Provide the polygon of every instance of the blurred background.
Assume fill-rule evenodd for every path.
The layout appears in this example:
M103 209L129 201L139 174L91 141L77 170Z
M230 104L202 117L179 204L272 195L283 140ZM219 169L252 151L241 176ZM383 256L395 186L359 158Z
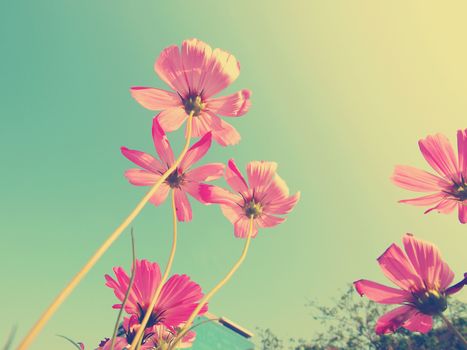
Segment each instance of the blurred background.
M260 232L242 269L210 304L211 311L254 331L257 326L273 329L281 337L308 337L321 328L305 306L311 299L325 304L345 291L347 283L362 277L386 282L374 260L393 242L399 242L406 231L437 244L459 280L465 270L466 227L458 223L456 215L423 214L423 209L396 203L415 194L394 187L389 180L394 164L408 164L429 170L417 147L418 139L440 131L454 141L456 130L467 127L467 92L466 2L434 3L419 1L389 3L365 1L157 1L28 1L0 2L0 150L0 213L1 339L5 338L14 324L21 338L58 292L142 197L146 189L130 186L121 174L133 165L120 154L120 145L153 153L150 128L153 113L141 107L128 95L130 85L165 87L153 70L153 62L163 48L194 36L233 53L242 64L241 76L225 93L248 87L253 91L251 111L244 117L230 120L242 135L242 142L234 148L213 147L204 162L235 160L242 169L250 159L274 160L292 192L302 191L302 200L283 225ZM115 316L113 291L104 286L104 276L114 266L131 264L129 230L115 243L48 324L31 349L63 349L69 346L55 334L62 334L94 348L101 339L111 334ZM194 221L179 226L180 240L173 272L188 274L208 291L239 256L244 242L234 238L232 227L215 206L205 207L193 201ZM133 225L136 235L138 256L166 264L171 236L170 205L158 208L148 205ZM180 151L183 136L181 132L169 134L174 148Z

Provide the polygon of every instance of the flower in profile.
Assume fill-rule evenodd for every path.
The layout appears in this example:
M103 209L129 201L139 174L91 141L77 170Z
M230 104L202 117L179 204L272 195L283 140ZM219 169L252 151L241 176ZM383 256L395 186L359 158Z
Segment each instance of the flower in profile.
M247 166L247 170L248 183L241 174L233 160L229 160L225 173L225 179L229 186L233 189L234 193L219 187L205 184L200 185L199 192L203 201L207 203L213 203L220 204L223 213L226 217L234 226L235 237L246 238L248 231L250 218L254 218L252 237L256 236L259 228L273 227L285 221L286 217L280 216L287 214L293 209L300 197L299 191L293 195L289 196L289 190L286 184L276 173L277 165L275 162L258 161L251 161Z
M364 295L371 300L381 304L400 304L400 306L387 313L378 319L375 330L377 334L394 333L400 326L410 331L426 333L432 329L432 316L441 314L448 306L447 297L461 290L467 281L466 274L463 280L449 288L454 278L454 274L447 264L443 261L437 247L430 243L415 238L410 234L406 234L403 239L405 254L398 245L393 244L378 258L378 262L385 276L401 289L390 287L364 279L354 282L354 286L360 295Z
M173 328L178 327L187 320L202 298L203 294L200 286L194 282L186 275L174 275L164 283L157 303L148 321L147 328L161 324L169 328ZM161 281L161 275L158 263L137 259L136 262L134 281L127 301L125 305L124 309L128 314L133 315L141 322L150 304L155 292ZM105 276L107 286L113 289L116 296L120 301L123 301L131 279L121 266L113 269L116 279L108 275ZM207 310L207 306L204 306L200 313L202 316ZM113 308L121 308L121 304L116 304Z
M181 330L183 326L183 324L178 327L174 328L169 328L163 325L154 326L154 335L149 339L147 343L151 348L156 349L168 349L172 345L178 334ZM177 344L177 349L191 348L196 338L196 333L193 331L188 331Z
M224 168L224 164L220 163L214 163L208 164L192 169L193 164L199 161L207 152L211 145L211 133L207 133L196 143L188 150L177 169L172 172L150 200L150 202L157 206L165 201L170 189L174 190L175 202L178 221L190 221L192 218L192 211L190 203L186 194L189 194L196 199L200 200L198 189L200 183L204 181L211 181L222 176ZM123 155L142 169L130 169L125 172L125 176L131 184L138 186L152 186L172 165L175 161L173 152L169 142L157 119L154 119L153 123L152 132L153 139L156 151L161 159L159 160L146 153L122 147L121 151Z
M434 175L425 171L409 166L396 166L391 180L397 185L405 189L417 192L431 193L417 198L402 200L399 202L419 206L426 206L430 208L424 212L427 213L433 210L446 214L451 213L457 206L459 222L463 223L467 223L467 129L465 130L458 130L457 135L458 157L456 158L454 151L449 141L444 135L440 134L429 136L419 141L419 147L425 159L438 175Z
M162 112L157 116L163 129L167 132L176 130L182 126L189 114L193 112L193 137L199 137L211 131L216 142L223 146L232 145L239 142L240 136L232 126L217 116L238 117L244 115L249 109L251 92L247 90L242 90L227 96L219 97L213 97L236 80L240 72L240 65L234 56L218 48L213 50L209 45L197 39L184 40L180 49L175 45L165 48L155 62L155 70L158 75L174 92L148 87L131 87L131 94L142 106L148 109Z

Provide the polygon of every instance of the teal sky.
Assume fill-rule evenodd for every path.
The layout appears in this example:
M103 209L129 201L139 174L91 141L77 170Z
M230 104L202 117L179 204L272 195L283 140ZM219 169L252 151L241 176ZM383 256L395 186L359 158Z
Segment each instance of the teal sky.
M455 215L422 215L423 209L397 204L397 200L413 195L392 185L389 180L394 164L408 164L428 169L418 150L417 140L440 131L454 141L456 129L467 127L467 48L465 44L465 2L436 5L424 2L318 1L186 1L60 1L6 1L0 4L0 117L0 159L2 166L0 188L2 307L0 339L4 338L13 324L19 325L18 337L23 336L51 300L144 194L144 189L130 186L121 174L132 165L118 151L122 145L153 153L150 130L152 113L138 105L127 92L131 85L165 86L153 72L153 62L163 48L194 36L233 53L242 64L241 76L225 93L248 87L253 91L251 111L244 117L230 120L242 135L242 143L232 148L213 147L204 161L226 161L233 156L242 170L249 160L274 160L292 192L302 191L301 201L284 225L260 232L244 265L222 292L212 300L211 311L254 331L256 326L269 327L283 337L308 337L318 328L305 305L310 298L325 304L351 281L364 277L384 282L375 260L391 242L399 242L406 231L437 244L458 278L465 270L466 227L458 223ZM55 315L31 349L63 349L66 345L54 334L63 334L92 346L111 332L115 314L111 307L115 300L102 278L114 265L130 265L130 241L128 232L119 239ZM188 274L207 291L226 272L240 253L243 242L234 238L232 227L215 206L205 207L193 202L194 222L179 225L180 241L173 272ZM148 206L134 223L138 256L166 264L172 230L169 203L159 208ZM181 150L182 133L168 135L175 149Z

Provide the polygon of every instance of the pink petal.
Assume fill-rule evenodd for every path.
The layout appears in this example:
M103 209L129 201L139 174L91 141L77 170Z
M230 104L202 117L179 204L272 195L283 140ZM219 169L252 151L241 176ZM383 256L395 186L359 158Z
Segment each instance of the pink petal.
M410 306L401 306L392 310L381 317L377 321L375 328L375 332L379 335L393 333L399 328L403 326L408 320L416 314L416 310Z
M204 112L203 111L200 115L192 119L192 136L195 137L200 137L211 131L211 120L212 120L211 116ZM186 129L185 131L185 136L186 134Z
M400 247L394 244L392 244L378 259L379 264L384 274L392 281L401 288L407 291L418 291L424 289L424 285L422 280L418 275L411 263Z
M424 282L427 288L439 290L439 289L444 290L450 285L454 278L454 274L446 263L442 260L437 247L430 243L417 239L410 234L406 234L403 239L404 248L409 259L415 270Z
M187 182L182 185L181 189L185 192L189 194L194 198L200 202L204 204L211 204L205 202L200 193L200 188L199 190L200 184L197 182Z
M174 162L174 157L173 152L168 139L166 135L159 122L160 122L159 118L162 113L157 116L157 117L153 119L152 134L154 145L157 152L162 162L166 167L166 169L170 167Z
M457 135L458 153L458 157L459 169L463 177L463 178L467 180L467 129L463 130L458 130Z
M166 183L162 183L161 185L153 196L149 200L153 205L158 206L163 203L166 199L168 195L170 188Z
M245 216L241 217L240 217L234 225L234 233L236 237L241 238L247 238L249 230L250 224L250 219ZM255 224L253 224L252 232L251 237L253 238L257 236L258 230Z
M187 181L192 182L197 182L210 181L215 180L223 176L225 165L222 163L211 163L200 166L185 173L185 177Z
M180 108L173 108L167 109L161 112L156 116L162 129L167 132L171 132L176 130L180 128L188 117L184 109Z
M208 151L211 145L212 138L212 134L209 132L202 137L199 141L192 145L185 155L180 164L180 168L182 172L184 172L189 169L192 165L200 160Z
M435 211L440 212L438 213L448 214L452 212L456 206L458 202L455 200L451 198L446 198L441 201L435 206L425 211L425 215L426 214L434 210Z
M181 100L179 96L171 92L164 90L155 88L145 87L132 87L130 91L133 98L144 107L150 110L161 110L179 107L182 105Z
M265 228L277 226L278 225L286 220L286 218L279 217L263 213L263 214L255 219L255 220L259 227Z
M149 186L154 184L160 177L160 176L148 171L140 169L130 169L126 171L125 171L124 175L128 180L131 184L138 186Z
M289 190L285 182L281 177L276 174L273 179L268 186L260 186L259 188L255 188L255 192L258 198L260 198L263 205L263 210L266 212L271 214L282 215L289 213L294 207L300 198L300 191L289 197Z
M205 122L209 125L213 135L213 139L220 145L224 147L226 146L238 144L241 139L241 137L237 130L231 125L210 112L208 111L207 113L203 114Z
M202 290L200 286L194 282L186 275L173 275L164 285L161 291L160 299L158 304L156 307L156 313L163 311L163 323L169 327L176 327L187 321L189 317L199 303L203 296ZM207 312L209 306L205 305L200 311L199 315L202 315Z
M189 91L189 87L187 82L185 69L183 66L182 59L179 48L175 45L173 45L164 49L159 56L155 63L154 67L156 72L163 81L168 84L171 88L179 93L184 97L188 96Z
M225 204L226 205L235 206L241 201L241 197L217 186L210 185L204 184L199 185L199 192L200 196L205 203Z
M161 279L160 269L157 263L151 263L146 260L138 260L137 258L134 281L127 302L125 305L125 311L130 314L140 314L140 309L137 305L148 306L151 300L153 293L159 284ZM105 276L107 286L113 289L116 296L122 302L128 288L130 279L127 273L120 267L113 268L117 281L108 275Z
M442 193L437 193L424 196L411 199L401 200L398 202L417 206L428 206L438 204L446 197L446 194Z
M217 98L213 98L206 101L207 103L206 108L210 111L215 114L219 114L223 116L229 116L238 117L244 115L248 111L251 104L250 100L251 92L250 90L242 90L233 94Z
M225 175L225 179L229 186L236 192L247 192L248 190L248 186L243 176L236 165L234 160L230 159L228 162L228 166L227 166Z
M467 201L462 201L464 202L458 202L457 207L458 205L458 216L459 222L463 224L467 223Z
M140 151L134 150L129 149L125 147L121 147L121 151L124 156L131 161L137 165L151 172L155 173L159 173L163 171L163 167L159 160L156 159L150 155L146 153Z
M445 177L450 180L457 180L459 177L457 160L452 147L447 138L441 134L437 134L433 136L429 136L425 139L419 141L419 146L422 153L427 162L431 165L433 169L437 171L440 175Z
M415 332L419 332L424 334L429 332L432 328L433 323L433 319L432 316L423 314L418 312L417 312L403 324L403 327L410 331Z
M220 207L222 212L227 219L233 224L235 224L240 218L245 216L243 209L238 206L224 205L221 204Z
M450 187L450 183L439 177L431 174L427 172L410 166L404 166L400 165L395 167L394 172L391 179L397 186L413 191L422 192L428 192L439 191Z
M261 161L253 161L247 164L247 174L249 183L251 188L254 189L262 187L266 188L272 182L277 171L277 163L273 162Z
M175 204L177 217L178 221L187 222L192 220L192 211L191 206L188 199L186 195L183 191L179 189L175 189L174 191L175 197Z
M209 98L222 90L232 83L238 77L240 67L234 56L222 50L217 48L213 50L205 43L197 39L192 39L183 41L182 48L182 56L187 78L196 93L203 91L204 98Z
M353 283L358 293L362 296L364 295L371 300L381 304L400 304L406 302L410 302L412 299L412 294L406 291L393 288L371 281L362 279Z

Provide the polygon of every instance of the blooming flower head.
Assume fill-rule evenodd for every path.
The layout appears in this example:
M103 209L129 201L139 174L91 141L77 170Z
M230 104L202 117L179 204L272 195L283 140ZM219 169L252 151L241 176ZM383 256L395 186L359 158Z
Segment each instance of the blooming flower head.
M411 331L426 333L432 329L432 317L441 313L447 308L447 297L459 291L465 285L467 280L465 274L463 280L455 285L449 287L454 278L454 274L447 264L443 261L436 246L430 243L417 239L410 234L406 234L403 239L405 254L398 245L393 244L378 258L378 262L383 272L399 289L390 287L364 279L354 282L355 287L360 295L364 295L371 300L381 304L400 304L400 306L387 313L378 319L375 330L377 334L385 334L395 332L398 328L403 327Z
M173 275L163 286L157 303L151 314L147 327L162 324L167 327L174 328L185 322L197 306L203 295L201 287L185 275ZM160 265L144 260L136 260L136 264L134 281L127 301L124 308L127 313L131 315L136 315L139 322L141 322L150 304L155 292L161 281ZM117 279L115 279L108 275L105 276L107 286L113 289L116 296L120 301L123 301L130 282L130 278L122 267L115 267L113 270ZM207 310L207 305L200 310L200 315L204 314ZM116 304L113 308L121 308L121 304Z
M248 233L250 220L252 217L254 221L252 237L256 236L259 228L273 227L285 221L286 218L279 216L289 213L294 207L300 196L299 192L291 196L289 194L289 190L286 184L276 173L277 168L277 164L273 162L259 161L251 161L246 168L249 185L238 169L234 161L230 160L225 172L225 179L229 186L233 189L234 193L219 187L205 184L200 185L199 190L202 199L207 203L219 203L223 213L234 226L234 232L237 237L245 238Z
M425 159L438 175L434 175L419 169L409 166L396 166L392 179L395 184L401 187L412 191L430 193L424 196L412 199L402 200L399 202L419 206L426 206L430 208L424 212L427 213L433 210L446 214L451 213L457 206L459 222L463 223L467 223L467 129L465 130L458 130L457 135L458 157L456 158L454 151L449 141L444 135L440 134L433 135L419 141L419 147Z
M200 200L198 191L199 183L205 181L211 181L222 176L224 165L220 163L214 163L208 164L192 169L193 164L200 160L209 150L211 143L211 133L207 133L196 143L189 149L177 169L172 172L150 200L156 207L165 201L171 188L174 192L176 209L178 221L190 221L192 218L192 210L186 194L187 192L196 199ZM121 148L122 154L131 161L144 169L129 169L124 174L131 184L138 186L152 186L161 176L165 172L170 168L175 161L173 152L169 142L164 132L156 119L154 119L152 131L153 139L156 151L161 159L159 160L146 153L129 149L125 147Z
M184 40L180 49L175 45L165 48L155 62L155 70L158 75L174 92L148 87L131 87L131 95L144 107L151 110L162 111L157 117L163 129L167 132L177 130L185 121L190 113L193 113L193 137L199 137L211 131L216 142L223 146L237 144L240 139L240 135L230 124L223 121L217 115L236 117L244 115L249 109L251 92L247 90L242 90L230 95L221 97L213 97L236 80L240 72L240 65L234 56L218 48L213 50L209 45L197 39Z

